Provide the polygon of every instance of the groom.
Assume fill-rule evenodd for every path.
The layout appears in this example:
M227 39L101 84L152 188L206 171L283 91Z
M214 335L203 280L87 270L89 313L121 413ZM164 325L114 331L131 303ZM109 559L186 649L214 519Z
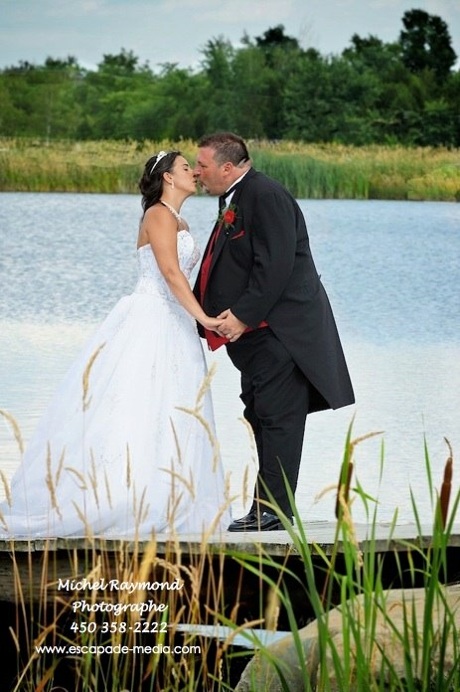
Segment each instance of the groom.
M305 221L297 202L280 184L252 168L246 143L234 133L218 133L201 138L194 174L208 193L219 196L219 217L207 245L194 290L206 313L223 318L218 333L199 329L213 351L224 343L232 362L241 374L241 398L245 406L244 415L254 431L259 464L252 505L248 514L230 524L228 531L251 531L281 529L282 525L270 502L291 520L292 510L286 489L286 482L294 495L297 483L307 413L331 408L335 409L354 403L354 394L331 308L312 259Z

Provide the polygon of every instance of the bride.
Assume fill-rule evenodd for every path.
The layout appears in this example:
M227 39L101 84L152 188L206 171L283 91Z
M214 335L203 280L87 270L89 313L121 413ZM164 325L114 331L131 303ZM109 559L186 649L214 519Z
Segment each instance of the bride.
M221 321L207 316L194 297L188 279L200 256L185 221L179 213L183 201L195 192L196 184L191 167L179 151L161 152L148 160L139 184L144 212L140 225L137 248L139 277L133 293L122 298L90 339L69 370L39 424L15 474L6 501L0 505L0 537L40 537L100 535L107 537L149 538L153 533L213 531L228 525L229 513L222 468L217 450L211 396L205 382L206 364L195 321L214 331Z

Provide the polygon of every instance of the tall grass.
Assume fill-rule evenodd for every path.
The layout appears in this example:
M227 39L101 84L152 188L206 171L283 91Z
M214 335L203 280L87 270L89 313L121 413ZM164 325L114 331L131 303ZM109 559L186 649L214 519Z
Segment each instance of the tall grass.
M217 569L213 569L214 557L208 543L220 517L210 518L210 525L194 536L193 545L187 545L174 528L178 496L194 479L180 477L173 467L171 471L171 495L169 503L168 532L161 536L163 545L160 551L154 529L150 540L139 538L137 525L142 523L141 511L134 513L131 540L109 540L96 536L81 504L76 507L85 532L85 539L57 539L3 540L3 552L7 546L11 554L12 587L3 587L16 606L12 617L8 618L7 605L3 604L2 625L8 627L8 655L1 672L3 689L18 692L51 690L61 685L68 690L86 692L103 689L118 692L125 690L200 690L202 681L222 678L222 661L199 636L187 634L178 628L178 624L216 623L217 612L224 612L227 600L224 591L224 558L217 554ZM85 477L80 469L64 466L64 452L57 464L51 464L49 445L46 463L46 482L52 508L60 517L66 513L66 507L59 504L59 477L67 471L76 475L85 493L98 495L105 491L98 487L92 469ZM216 470L219 457L217 443L202 412L203 399L213 375L212 367L198 390L194 407L178 409L192 416L210 440L213 453L209 473ZM91 407L91 369L106 344L102 344L90 357L82 374L81 406L85 416ZM18 424L12 415L0 410L0 415L10 427L22 454L24 447ZM14 500L2 475L9 507L14 509ZM111 583L129 585L121 590L110 588ZM8 516L0 516L2 526L7 530ZM224 497L222 511L226 510L230 498ZM40 647L62 647L61 652ZM16 658L16 671L11 671L11 662ZM123 481L112 477L114 483Z
M334 144L317 145L288 142L274 142L255 141L248 143L255 167L281 182L298 198L335 199L372 199L460 201L460 157L458 151L439 148L411 148L383 146L353 147ZM138 193L137 183L147 158L160 149L180 149L191 162L196 159L196 143L186 140L177 142L163 141L126 142L114 141L80 142L59 141L48 143L37 140L11 139L2 138L0 142L0 191Z
M432 538L427 546L417 541L403 542L395 538L396 513L388 537L388 554L394 554L395 578L405 589L393 592L385 587L384 559L377 545L378 505L353 478L353 450L369 436L352 441L350 426L337 488L336 533L331 553L309 540L291 495L297 527L280 515L289 539L287 558L281 561L267 553L261 543L251 554L217 544L213 549L206 534L192 544L175 535L160 548L155 537L150 541L109 541L89 535L84 541L42 541L40 561L35 554L33 541L23 553L25 544L10 542L16 599L15 622L10 624L10 652L15 650L17 670L11 691L49 691L58 685L80 692L104 689L113 692L135 691L235 690L235 673L247 660L248 654L231 646L237 633L258 649L237 690L341 690L374 690L452 692L460 689L460 648L455 613L447 607L445 584L449 573L448 550L460 498L458 491L451 497L452 454L451 449L439 493L432 479L427 449L425 459L433 510ZM178 590L101 593L83 585L75 592L57 589L59 578L92 582L116 580L127 583L162 582L182 585ZM277 630L281 611L291 630L292 648L266 646L256 629ZM314 620L301 631L291 587L303 590ZM104 599L126 609L118 614L74 611L76 599L95 604ZM358 541L353 520L353 502L363 502L368 518L368 533L364 545ZM220 643L201 634L199 624L228 626L232 632ZM46 645L77 646L72 655L38 653L36 647ZM412 588L421 585L424 591L423 618L416 617ZM156 609L141 618L136 605L154 602ZM248 605L247 583L251 578L259 596ZM382 628L392 632L392 649L382 646ZM403 609L403 629L394 625L394 609ZM423 527L414 501L414 518L421 537ZM134 646L151 646L150 653L134 652ZM294 569L288 555L295 555L301 570ZM394 650L405 666L395 665ZM174 651L166 647L191 647Z
M222 539L211 544L209 531L189 541L175 532L141 541L134 531L132 540L109 540L94 536L89 525L85 539L55 539L6 542L10 552L13 611L3 604L3 649L8 653L2 665L2 690L16 692L49 692L59 686L73 692L109 691L168 692L207 690L218 692L234 689L248 654L232 647L237 633L258 650L238 685L237 690L339 691L370 690L454 692L460 688L460 648L457 613L450 607L444 586L450 574L449 547L460 500L460 492L452 494L453 457L451 447L439 493L436 489L425 443L425 464L434 517L430 543L399 541L394 534L397 512L389 529L386 555L377 547L378 503L354 479L353 450L376 432L354 440L349 426L337 488L336 531L330 552L309 540L291 492L290 499L296 521L295 529L285 515L279 515L289 539L283 560L268 554L262 543L253 545L251 553L226 546ZM266 646L256 629L277 630L282 619L291 632L288 644ZM367 515L367 535L364 545L359 542L353 519L353 501L362 502ZM230 634L221 642L201 634L200 624L230 627ZM312 620L305 630L300 629L301 614L296 611L294 593L301 591ZM388 590L384 575L387 554L394 558L394 580L405 587L399 591ZM89 407L90 359L82 381L82 402ZM17 422L3 410L0 415L8 422L21 451L23 446ZM93 586L111 583L137 585L134 590L98 588ZM421 617L412 588L422 585L423 609ZM198 417L206 380L190 413ZM413 510L418 534L422 536L422 524L414 499ZM395 625L395 608L403 611L402 628ZM382 638L382 631L392 635L391 641ZM39 649L61 645L65 650ZM382 444L380 468L385 464Z
M388 546L394 545L395 568L394 581L404 584L404 589L387 589L383 575L385 558L377 550L376 532L378 523L377 502L368 496L358 482L352 492L350 485L353 477L353 448L369 436L351 441L349 430L337 492L337 525L334 549L329 557L320 546L310 543L295 509L299 530L295 532L284 516L283 523L303 563L305 591L314 611L314 621L302 631L298 628L288 594L266 577L289 613L292 623L292 634L288 639L266 648L259 640L259 651L245 672L237 688L238 692L262 690L355 692L381 690L407 692L456 692L460 687L460 653L459 618L460 590L454 592L454 598L449 598L446 583L449 574L448 549L460 500L460 491L456 492L451 506L452 451L450 446L440 491L436 491L431 474L429 456L425 448L426 469L433 509L432 537L427 547L418 541L401 541L394 536L397 512L389 529ZM364 546L358 542L352 516L353 499L363 502L368 518L368 533ZM422 525L414 500L413 509L419 536L423 536ZM315 576L319 570L324 573L323 588L319 589ZM272 563L271 557L265 556L265 568ZM406 565L399 556L405 552L408 558ZM313 558L321 556L322 568ZM248 559L240 555L242 565Z
M27 691L50 690L58 685L73 691L107 690L113 692L125 690L187 690L206 689L207 681L221 678L222 665L209 642L198 635L184 633L178 629L179 622L194 625L214 622L213 609L222 610L222 578L208 567L211 557L204 538L198 553L179 544L179 539L162 555L153 539L150 543L95 541L70 541L67 549L63 540L56 547L51 540L43 549L40 562L33 555L33 545L27 563L11 543L17 598L16 622L10 623L10 633L16 647L17 671L13 683L6 673L7 659L2 664L2 690ZM157 591L146 588L133 592L99 592L83 587L74 592L58 589L59 579L81 584L86 579L88 583L117 581L132 584L179 583L180 590ZM102 602L116 606L121 612L102 613L93 609ZM39 651L37 647L65 646L68 654ZM158 610L141 616L136 607L153 603ZM94 610L74 612L75 603L82 601ZM11 660L13 649L11 645L6 648ZM2 627L9 624L3 613ZM216 689L226 689L223 681Z

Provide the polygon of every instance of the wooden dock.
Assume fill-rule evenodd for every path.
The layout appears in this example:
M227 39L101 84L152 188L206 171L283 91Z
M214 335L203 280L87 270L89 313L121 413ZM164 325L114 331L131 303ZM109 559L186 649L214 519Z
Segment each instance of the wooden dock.
M224 569L223 560L234 565L238 555L270 558L274 565L290 563L298 571L303 569L297 545L287 531L270 531L266 532L235 533L225 532L217 535L202 537L196 534L170 536L159 534L151 541L135 541L98 538L60 538L0 541L0 602L15 602L18 596L18 578L28 589L21 589L25 597L37 602L45 595L49 599L57 595L55 583L60 579L83 577L94 572L96 564L103 565L105 571L111 574L117 572L116 561L132 559L134 572L148 553L153 572L155 566L166 561L173 565L197 564L199 560L206 558L209 569ZM432 545L432 526L425 525L420 532L413 524L395 525L381 523L370 527L364 524L355 524L355 538L363 554L372 543L372 550L388 563L389 578L394 575L393 567L396 553L400 562L408 552L414 552L407 546L414 546L422 553ZM311 522L302 525L313 560L318 556L318 565L334 553L340 558L343 548L340 535L336 536L336 522ZM448 550L452 555L452 581L460 580L460 524L455 526L448 539Z
M166 534L158 534L153 538L158 555L170 554L172 550L194 554L201 553L205 544L210 552L245 552L252 555L259 554L261 548L267 554L273 556L284 556L288 553L294 555L298 552L293 539L286 530L261 532L223 532L203 537L198 534L182 534L170 536ZM38 553L45 551L100 549L104 551L119 550L120 545L143 552L151 544L150 540L133 541L123 538L119 539L113 538L95 537L70 538L66 537L30 539L0 540L0 555L7 553ZM393 525L389 523L380 523L371 526L359 523L354 525L356 539L364 551L371 539L376 552L405 551L409 542L425 548L432 543L432 525L421 525L421 531L413 524ZM340 534L336 541L336 522L317 521L302 523L302 529L313 554L319 549L326 555L331 555L333 550L338 547L338 552L342 551ZM460 548L460 523L454 525L448 540L449 546ZM299 535L299 530L294 527L295 534Z
M293 554L297 552L293 540L286 530L275 531L234 533L226 531L203 538L200 534L182 534L170 536L163 534L158 534L154 537L157 553L163 555L170 554L172 548L192 553L202 553L204 541L210 552L236 551L251 554L258 554L261 547L266 554L273 556L285 556L288 552ZM364 550L371 539L374 544L376 552L386 552L391 550L406 551L408 542L426 547L432 543L432 525L422 525L420 532L415 524L407 524L393 525L389 523L379 523L371 526L359 523L354 525L356 539ZM128 548L132 547L142 551L152 543L148 540L106 539L102 537L86 538L61 538L34 539L0 540L0 553L23 552L57 551L63 549L83 549L118 550L121 544ZM331 555L336 544L336 522L317 521L303 523L302 528L312 552L316 552L318 548L327 555ZM453 547L460 547L460 524L455 524L447 543ZM341 541L339 533L338 549L341 553ZM298 536L299 530L294 527L294 531Z

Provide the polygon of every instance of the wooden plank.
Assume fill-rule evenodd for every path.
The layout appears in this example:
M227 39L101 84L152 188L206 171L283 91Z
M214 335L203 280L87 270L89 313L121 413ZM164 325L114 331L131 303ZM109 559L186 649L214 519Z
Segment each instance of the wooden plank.
M196 534L184 534L173 536L158 534L154 538L157 554L161 555L175 553L200 554L204 552L219 553L231 551L259 555L261 548L267 555L278 556L297 553L292 537L285 531L240 533L223 532L219 535L203 536ZM142 540L138 542L123 539L87 538L60 538L0 541L0 553L36 552L66 550L96 550L104 552L116 552L122 549L128 552L143 552L152 541ZM390 524L378 524L371 526L364 524L354 524L355 535L362 548L372 539L376 552L384 552L388 550L407 550L406 542L411 542L423 547L429 546L432 540L432 525L423 525L420 535L416 526L411 524L397 525L392 528ZM316 545L327 555L330 555L336 544L336 522L306 522L302 526L312 552L316 552ZM460 546L460 524L454 526L447 544L454 547ZM338 534L337 549L342 552L342 534Z
M217 581L225 576L228 588L243 579L242 569L232 556L236 553L259 556L268 555L281 569L286 560L299 562L296 569L302 571L302 565L292 538L286 531L239 533L226 532L221 535L203 538L197 535L182 535L175 537L157 536L156 540L138 542L97 538L57 538L46 540L16 541L2 541L0 545L0 601L6 602L49 603L57 600L63 602L75 597L75 590L63 588L59 580L88 578L92 580L131 579L130 575L139 574L144 560L150 575L149 580L171 581L171 567L192 565L201 573L205 571ZM388 523L370 526L359 524L354 526L357 541L364 553L371 532L373 536L372 550L380 554L387 554L390 561L395 552L407 553L411 544L425 549L432 543L431 529L427 526L419 533L414 525L402 525L391 527ZM320 551L330 556L335 546L340 555L342 551L341 536L335 544L336 523L315 522L302 525L318 568L324 567L323 559L316 554ZM460 524L449 537L448 544L456 553L451 553L451 561L459 563L456 549L460 547Z

